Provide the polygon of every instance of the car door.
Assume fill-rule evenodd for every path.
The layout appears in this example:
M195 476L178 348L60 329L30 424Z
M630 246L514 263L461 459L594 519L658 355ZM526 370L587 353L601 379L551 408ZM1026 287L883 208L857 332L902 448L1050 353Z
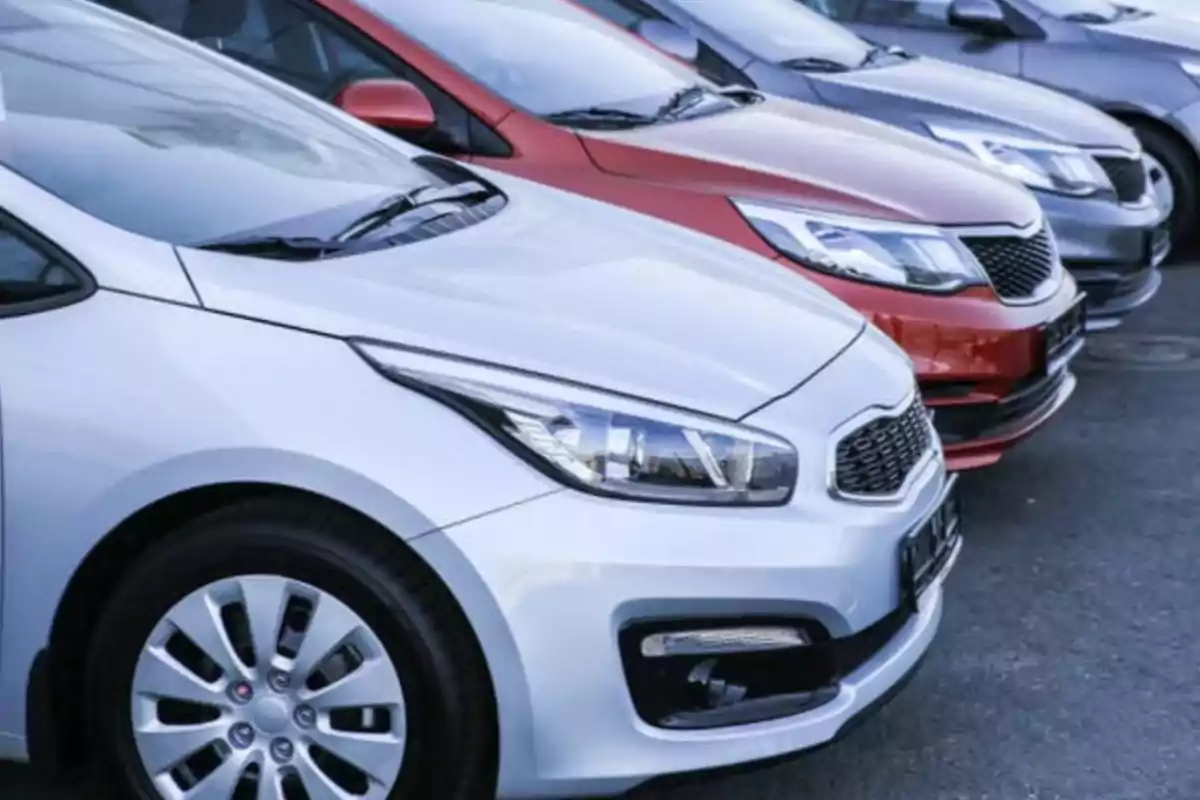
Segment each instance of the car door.
M1017 37L997 38L980 35L950 26L948 15L951 0L808 0L808 4L839 21L848 22L863 37L879 44L900 46L913 53L931 56L973 67L1015 76L1020 72L1023 41Z

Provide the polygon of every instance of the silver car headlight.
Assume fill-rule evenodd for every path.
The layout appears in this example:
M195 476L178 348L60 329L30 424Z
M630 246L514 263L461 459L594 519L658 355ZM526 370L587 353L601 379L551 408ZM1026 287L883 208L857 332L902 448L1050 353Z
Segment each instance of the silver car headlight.
M748 426L573 384L463 361L445 359L390 346L358 342L352 346L386 378L431 397L454 409L537 469L568 486L601 495L630 500L696 505L770 506L786 504L795 490L799 456L788 441Z
M1031 188L1075 196L1085 196L1113 188L1110 180L1098 162L1089 154L1077 147L1048 142L1022 139L1001 134L962 130L932 124L927 126L934 137L944 143L952 145L968 153L989 167Z
M935 292L953 292L969 285L985 285L987 276L969 251L955 238L935 227L829 214L761 201L734 198L733 203L750 224L778 251L803 265L844 278L918 291Z

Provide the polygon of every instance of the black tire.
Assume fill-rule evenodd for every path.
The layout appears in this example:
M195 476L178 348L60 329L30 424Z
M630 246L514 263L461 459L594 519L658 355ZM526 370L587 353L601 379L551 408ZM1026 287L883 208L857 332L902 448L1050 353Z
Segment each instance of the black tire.
M130 702L135 663L152 629L172 606L191 592L221 578L257 573L281 575L313 585L348 604L375 632L397 668L405 694L407 721L406 754L392 800L481 800L495 797L497 743L493 696L483 660L458 610L426 567L399 546L382 545L360 519L341 511L292 501L254 500L221 510L183 526L133 566L103 611L86 664L86 709L90 742L100 779L122 799L160 800L139 759L133 737Z
M1174 186L1175 204L1170 222L1171 238L1175 252L1179 252L1197 241L1197 225L1200 200L1197 196L1198 179L1197 172L1198 161L1194 152L1172 135L1145 123L1134 122L1132 126L1144 149L1162 164Z

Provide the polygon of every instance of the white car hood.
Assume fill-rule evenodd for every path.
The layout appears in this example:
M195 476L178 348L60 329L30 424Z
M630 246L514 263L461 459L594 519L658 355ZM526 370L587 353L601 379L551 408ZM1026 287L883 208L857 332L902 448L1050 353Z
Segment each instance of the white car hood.
M789 269L724 242L643 216L488 171L486 176L507 191L511 203L498 215L467 229L414 244L318 262L284 262L180 247L180 256L206 308L343 337L364 337L534 372L729 418L741 417L813 375L858 337L866 323L858 313Z

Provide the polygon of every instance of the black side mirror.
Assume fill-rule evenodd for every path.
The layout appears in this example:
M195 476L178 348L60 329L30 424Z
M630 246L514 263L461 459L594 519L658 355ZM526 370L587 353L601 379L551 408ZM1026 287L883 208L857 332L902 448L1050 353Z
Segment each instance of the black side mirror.
M991 37L1006 37L1012 35L1012 30L1006 21L1003 9L996 0L953 0L948 9L948 22L954 27Z
M698 39L682 27L665 20L647 19L638 23L634 31L637 35L664 52L686 62L693 63L698 59L700 51L700 43Z

